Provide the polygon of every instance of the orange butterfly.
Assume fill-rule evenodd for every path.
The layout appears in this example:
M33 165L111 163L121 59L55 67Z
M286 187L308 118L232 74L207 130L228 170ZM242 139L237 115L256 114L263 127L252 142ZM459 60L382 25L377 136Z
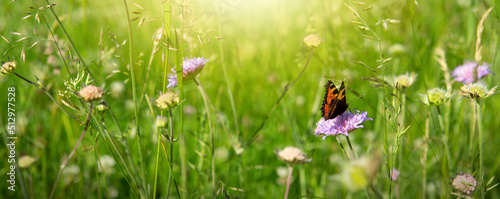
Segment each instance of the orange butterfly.
M341 86L339 91L337 88L333 83L333 82L329 80L325 86L325 95L323 100L321 109L320 109L322 113L322 117L326 120L332 119L343 113L347 110L348 106L347 102L346 104L346 99L344 82L342 82Z

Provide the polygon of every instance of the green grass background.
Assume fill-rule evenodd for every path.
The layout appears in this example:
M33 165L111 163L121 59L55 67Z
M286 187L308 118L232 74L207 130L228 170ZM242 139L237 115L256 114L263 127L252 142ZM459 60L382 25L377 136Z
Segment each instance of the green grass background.
M290 146L301 147L312 159L311 163L295 167L290 197L315 196L324 198L367 197L363 191L351 193L332 178L340 171L340 164L345 158L334 137L322 138L314 136L315 123L320 119L319 110L325 83L328 79L346 82L348 103L351 109L366 111L374 121L366 121L363 128L349 135L358 156L379 154L382 163L373 184L387 199L388 185L383 148L385 132L389 135L389 146L393 144L395 130L389 120L384 119L382 99L391 99L390 89L372 88L369 81L360 78L377 76L353 61L361 61L374 68L381 54L392 59L384 72L385 76L400 75L408 71L418 73L416 82L407 89L405 125L411 125L401 145L402 158L396 163L402 172L397 185L393 184L393 198L398 191L401 198L447 198L451 181L448 177L460 172L471 173L478 170L478 159L470 160L470 154L477 154L477 143L473 153L468 146L473 111L468 100L456 95L451 99L449 144L452 162L448 176L443 177L440 169L443 150L436 109L419 103L418 95L433 87L445 88L442 70L433 57L435 48L443 48L450 71L465 60L474 60L477 24L485 10L493 5L493 10L485 21L482 39L484 61L490 63L492 72L498 72L499 20L498 1L420 1L417 7L413 1L365 1L366 6L348 2L381 38L381 42L361 36L370 33L349 22L357 20L342 1L190 1L185 3L192 12L184 16L184 57L204 57L210 60L198 77L215 108L218 119L213 119L215 140L217 185L244 190L228 189L229 193L242 198L281 198L285 190L284 179L278 176L277 169L287 165L276 157L274 150ZM98 86L103 85L108 93L105 98L126 134L130 134L133 123L132 92L128 67L128 37L125 13L121 1L70 1L50 1L57 5L53 7L95 77ZM39 159L30 168L22 169L22 177L28 188L31 180L33 198L47 198L55 181L61 158L69 153L75 145L84 125L67 116L39 89L12 75L0 77L2 128L6 122L7 88L14 86L16 90L17 153L31 156ZM36 13L28 7L46 6L43 1L10 1L4 0L0 9L0 34L12 43L0 39L0 50L5 53L4 62L9 57L17 61L17 73L33 81L38 77L60 103L59 90L65 89L64 81L70 78L56 50L57 64L47 64L48 55L43 53L53 39L44 23L38 24L34 18L22 19L29 12ZM203 100L193 81L185 83L183 106L195 111L191 115L185 109L183 139L187 141L188 181L189 198L210 197L210 157L206 115ZM102 139L94 149L96 130L91 128L70 164L79 166L78 181L64 183L64 175L56 191L56 198L106 197L105 193L98 194L98 179L103 193L108 186L118 190L119 198L135 196L116 165L114 173L96 175L95 149L101 155L110 154ZM146 82L145 93L156 98L163 85L162 49L154 56L149 78L145 79L148 61L152 51L154 31L162 26L163 4L159 1L137 2L144 10L132 5L130 0L129 8L139 20L132 22L138 92L143 93L142 85ZM500 157L497 152L500 139L497 134L500 128L498 95L482 100L482 126L485 136L485 180L499 174ZM233 149L228 134L239 137L243 142L249 139L281 94L285 85L293 81L303 67L310 50L301 41L309 34L318 34L325 40L314 52L308 67L303 75L282 100L252 144L239 156ZM150 193L154 182L157 132L147 103L143 101L139 110L142 147ZM158 196L165 197L169 168L163 152L160 156ZM50 11L46 9L41 12L54 32L68 48L69 44ZM427 192L422 194L422 145L430 145L427 167ZM129 166L139 168L136 136L127 136L127 145L133 159ZM8 191L6 181L0 180L0 195L6 198L23 197L20 188L15 193ZM180 28L180 2L173 1L172 23L175 28ZM7 149L4 144L0 149L2 175L8 172ZM174 176L180 186L179 146L176 142ZM386 31L374 23L387 18L402 20L397 24L390 24ZM237 113L234 121L226 84L230 83ZM110 134L120 135L109 114L105 116ZM499 84L495 74L483 79L490 88ZM429 140L424 139L425 118L431 116ZM83 121L87 113L64 108ZM496 188L486 193L488 198L500 198L500 192ZM174 128L178 131L179 109L174 108ZM122 84L124 91L113 94L113 83ZM392 54L390 50L397 43L403 47L402 51ZM101 32L105 57L101 59L99 41ZM19 32L30 37L19 42L14 42L22 37L11 33ZM170 51L169 67L174 65L175 51ZM222 64L226 66L229 83L224 80ZM137 24L144 15L146 20L158 19L149 23ZM75 61L68 66L74 75L77 71ZM20 60L23 47L26 54L26 62ZM462 84L454 82L453 88L456 92ZM219 43L217 31L221 31L223 41ZM70 101L78 105L77 97L71 97ZM221 121L227 126L227 132L220 126ZM234 122L240 124L238 133ZM173 188L170 195L177 197ZM38 39L38 44L28 49Z

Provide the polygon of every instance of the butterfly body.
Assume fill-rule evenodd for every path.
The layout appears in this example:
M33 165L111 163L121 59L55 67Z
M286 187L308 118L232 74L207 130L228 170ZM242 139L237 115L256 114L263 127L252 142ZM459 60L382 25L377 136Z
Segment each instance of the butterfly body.
M344 82L343 81L339 89L333 84L333 82L329 80L325 86L325 94L322 105L321 109L322 117L326 120L332 119L343 113L347 110L348 106L346 99Z

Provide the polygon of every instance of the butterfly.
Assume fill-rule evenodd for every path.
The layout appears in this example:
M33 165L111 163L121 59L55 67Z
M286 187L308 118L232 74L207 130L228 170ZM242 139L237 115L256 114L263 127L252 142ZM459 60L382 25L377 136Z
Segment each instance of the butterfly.
M339 91L332 81L329 80L326 84L325 87L325 95L323 100L321 109L322 117L326 120L332 119L343 113L347 110L348 106L346 102L345 87L343 81L342 83Z

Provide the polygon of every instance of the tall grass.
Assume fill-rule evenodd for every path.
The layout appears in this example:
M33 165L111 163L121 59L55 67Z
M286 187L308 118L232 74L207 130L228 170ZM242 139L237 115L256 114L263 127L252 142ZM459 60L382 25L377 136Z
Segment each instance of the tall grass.
M5 1L0 4L0 46L3 62L16 61L16 69L0 78L0 91L5 94L10 86L16 88L16 167L17 191L9 191L6 180L0 182L2 198L71 198L85 196L91 198L201 198L283 198L307 197L334 198L448 198L464 194L451 183L460 172L471 174L478 183L470 198L500 198L496 179L500 158L495 152L500 139L495 132L500 126L496 118L500 105L495 94L480 100L468 100L457 94L463 84L452 79L451 72L466 60L489 63L492 72L499 72L498 40L500 34L497 2L455 1L388 1L384 2L298 1L199 1L189 0L167 1L93 1L71 2L45 1ZM324 140L314 135L325 82L330 79L336 82L345 81L349 109L367 111L372 121L363 123L364 128L351 132L347 139L337 136L338 145L329 137ZM291 168L277 158L273 150L296 145L312 158L312 162ZM344 173L347 168L357 166L365 158L370 159L375 172L361 190L353 188L357 184ZM204 57L210 60L194 80L182 79L183 60L190 57ZM100 102L86 103L74 94L87 85L101 86L106 93ZM160 110L154 104L159 95L170 91L178 93L181 103L168 110ZM432 88L446 88L447 100L438 105L427 104L420 96L429 99ZM311 34L318 34L323 41L318 48L309 48L302 39ZM404 87L397 77L408 72L418 74L412 83ZM168 76L174 66L178 77L178 88L167 88ZM478 80L491 88L499 84L494 74ZM165 127L155 127L159 114L169 119ZM7 134L3 135L5 146L0 148L1 156L8 157ZM2 111L0 123L7 133L7 114ZM4 158L0 171L7 173L11 164ZM96 111L96 106L106 103L108 108L103 112ZM392 169L398 169L400 174L395 181ZM7 99L5 95L0 100L6 110ZM34 161L27 163L20 157L32 157Z

